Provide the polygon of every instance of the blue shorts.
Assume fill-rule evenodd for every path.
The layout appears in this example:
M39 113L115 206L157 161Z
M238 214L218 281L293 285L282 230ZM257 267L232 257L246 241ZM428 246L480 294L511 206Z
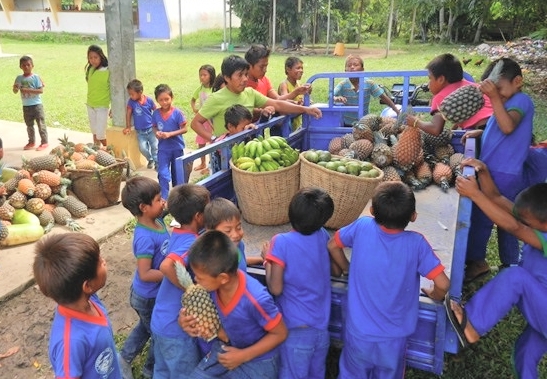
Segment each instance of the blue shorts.
M324 379L326 370L326 359L330 343L330 338L328 330L321 330L309 327L291 328L287 338L280 347L281 366L280 371L280 378L287 379Z
M189 375L198 364L200 355L196 339L186 336L183 338L171 338L157 335L153 335L154 347L154 354L155 360L153 377L156 379L176 379Z

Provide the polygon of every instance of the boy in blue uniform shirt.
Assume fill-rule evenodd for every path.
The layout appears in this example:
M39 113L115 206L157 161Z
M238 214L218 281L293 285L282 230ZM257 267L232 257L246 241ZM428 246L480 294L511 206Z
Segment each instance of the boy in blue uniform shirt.
M178 324L178 317L181 306L181 298L185 291L177 280L174 263L178 261L186 265L187 251L198 236L198 232L203 228L203 211L210 198L209 191L204 187L192 184L177 185L170 191L167 204L169 212L180 225L180 227L175 227L170 238L166 257L159 268L165 276L161 283L152 315L151 326L154 342L154 349L155 361L153 378L158 379L174 379L187 378L197 365L200 359L199 351L196 339L189 336Z
M523 81L521 67L513 60L506 57L491 63L482 76L487 78L495 68L500 70L500 77L497 82L487 79L480 83L480 90L490 98L494 114L488 121L484 131L478 130L467 132L463 137L481 137L481 148L479 157L489 168L492 177L502 195L513 201L518 193L526 187L522 172L532 138L534 110L534 104L529 96L521 92ZM467 262L465 281L470 281L489 272L489 267L486 261L486 246L491 234L493 223L477 206L473 205L467 247L466 264ZM502 230L498 230L498 245L500 259L503 267L519 264L519 250L517 238Z
M264 286L238 268L239 255L236 247L227 235L219 231L206 231L191 247L188 256L188 262L195 274L195 281L209 291L218 311L222 327L210 353L201 361L190 377L191 379L216 378L253 379L257 378L278 379L278 354L277 347L287 338L287 330L280 313L271 296ZM194 315L187 315L183 308L180 320L181 325L188 334L196 337L202 334Z
M456 181L456 189L463 196L469 197L499 227L514 235L523 242L521 266L505 268L485 285L468 301L465 307L448 298L445 303L449 319L457 332L463 346L476 342L492 328L515 306L519 309L527 322L525 329L516 341L513 356L514 369L519 379L535 379L539 377L538 366L542 358L547 352L547 269L547 183L536 184L520 192L513 203L499 192L486 166L478 160L468 159L461 163L475 167L477 178L458 177Z
M444 267L423 235L413 231L406 231L407 224L416 220L415 198L411 189L403 182L385 182L378 185L373 195L370 211L373 217L364 216L337 231L328 244L333 263L333 274L348 273L349 267L347 314L344 343L340 360L340 378L347 379L385 378L402 378L404 374L407 338L415 331L418 318L420 275L434 282L433 288L421 288L425 294L435 300L442 300L447 292L450 282L444 271ZM343 247L352 247L351 266L343 251Z
M56 378L105 379L121 379L122 375L118 362L112 327L105 308L95 293L105 285L107 272L106 263L100 255L99 245L91 236L79 233L63 233L45 237L36 242L36 254L33 266L34 278L42 293L55 301L58 305L53 319L49 344L49 356Z
M289 207L289 219L294 230L276 235L262 248L265 255L266 279L269 291L273 294L286 322L289 333L287 340L280 347L281 364L280 369L280 377L286 379L325 379L326 359L330 342L328 327L331 303L330 260L327 246L330 236L323 226L333 214L334 206L332 198L323 189L308 187L299 190L292 198Z
M133 236L133 252L137 260L137 266L131 287L130 304L140 317L138 323L133 329L126 340L120 354L124 379L132 378L131 369L131 363L142 350L151 336L150 322L156 298L163 275L159 268L166 254L169 236L166 226L161 218L166 203L161 199L159 183L151 179L143 176L139 176L127 180L121 194L122 205L136 217L137 221ZM153 341L152 341L143 370L143 376L151 379L154 364Z

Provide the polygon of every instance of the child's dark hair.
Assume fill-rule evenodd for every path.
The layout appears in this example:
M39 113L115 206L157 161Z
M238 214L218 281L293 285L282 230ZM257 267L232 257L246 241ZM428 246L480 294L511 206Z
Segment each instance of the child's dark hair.
M404 229L411 220L415 210L415 197L413 191L405 184L401 182L383 182L378 185L375 190L372 199L372 205L375 221L379 224L390 229Z
M224 77L222 74L218 74L215 78L213 83L211 87L212 88L212 92L216 92L222 88L222 87L225 83Z
M90 45L88 48L87 52L87 56L89 56L89 52L93 52L99 55L100 59L100 67L108 67L108 59L100 46L96 45ZM92 67L90 63L89 64L89 60L85 67L86 75L86 80L88 79L89 73Z
M151 205L154 199L161 191L159 183L154 180L144 176L137 176L127 180L125 185L121 193L121 197L122 205L135 216L142 216L141 204Z
M292 68L297 64L303 64L303 62L300 58L296 57L288 57L285 62L285 74L288 74L288 70Z
M143 85L141 81L137 79L133 79L128 83L126 88L129 90L132 90L136 92L137 93L142 93L144 89Z
M203 270L212 277L216 277L222 273L235 274L238 269L239 254L236 246L225 233L214 230L209 230L200 236L191 246L188 253L188 263L193 267L198 267Z
M270 55L270 49L263 45L259 44L253 44L248 50L245 54L245 59L250 65L254 65L258 63L260 59L268 58Z
M249 69L249 63L244 59L239 56L235 55L231 55L223 59L221 66L221 72L224 77L231 77L235 72L240 71L245 71Z
M174 187L170 190L167 201L167 205L169 212L177 222L183 225L187 225L191 223L197 213L203 213L206 205L210 200L210 194L206 187L194 184L182 184Z
M202 71L203 70L207 71L209 74L209 87L213 87L214 82L216 78L216 72L215 68L212 65L206 64L204 65L203 65L199 68L198 73Z
M516 211L517 215L524 210L528 212L536 218L541 223L547 223L547 183L538 183L527 188L520 192L517 196L514 203L514 208Z
M46 236L35 243L35 257L33 266L34 278L42 293L59 304L66 304L73 303L81 297L84 282L95 278L100 260L100 250L99 245L91 236L81 233L63 233Z
M435 78L438 78L443 75L448 83L454 83L463 80L463 68L460 61L453 54L447 53L436 57L427 64L426 69L428 69Z
M228 125L230 124L235 127L243 120L252 120L252 115L250 111L244 106L239 104L235 104L226 109L225 116L224 115L225 123L225 128L228 129Z
M333 200L329 194L321 188L311 187L306 187L299 190L292 198L289 207L289 217L292 227L298 232L305 235L309 235L320 229L331 217L334 211L334 204Z
M225 221L229 221L235 218L237 219L241 219L241 212L233 202L225 198L218 197L211 200L205 207L204 212L205 228L211 230L215 229L221 223Z
M502 65L501 70L499 74L501 78L508 79L506 80L512 81L515 77L520 76L522 77L522 70L520 66L517 62L512 59L508 58L500 58L490 63L485 70L482 76L481 75L481 80L486 80L490 75L492 71L498 62L503 62Z
M154 91L155 99L157 100L160 94L165 93L167 93L172 99L173 97L173 93L170 87L166 84L160 84L156 86Z
M33 60L30 56L24 55L26 56L22 56L19 61L20 65L20 67L23 63L27 62L31 62L29 63L33 64Z

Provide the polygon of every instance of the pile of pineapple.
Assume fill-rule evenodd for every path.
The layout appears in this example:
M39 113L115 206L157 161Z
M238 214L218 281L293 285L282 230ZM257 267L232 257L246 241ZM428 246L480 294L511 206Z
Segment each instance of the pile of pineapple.
M360 119L353 127L352 132L332 139L329 144L329 153L370 162L384 171L384 181L403 181L416 191L424 188L433 182L440 186L445 193L453 182L463 158L463 154L455 152L450 143L453 131L445 129L438 137L425 133L416 127L408 126L404 123L406 116L402 114L398 119L369 114Z
M4 226L10 225L14 215L15 209L24 209L38 217L43 228L46 233L56 224L68 227L71 231L78 231L83 228L73 219L86 217L88 213L88 207L70 191L70 169L99 169L118 162L111 152L94 147L93 144L73 143L66 137L59 139L60 144L51 150L49 154L29 159L22 157L22 168L17 170L5 168L2 171L2 181L0 181L0 223ZM5 234L5 228L1 228Z

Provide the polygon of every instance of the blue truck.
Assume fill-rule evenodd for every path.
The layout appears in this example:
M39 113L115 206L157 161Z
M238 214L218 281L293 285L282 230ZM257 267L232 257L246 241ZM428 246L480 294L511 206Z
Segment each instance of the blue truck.
M312 148L326 150L331 139L349 132L348 128L343 126L342 112L350 110L358 113L360 118L363 114L363 98L357 106L341 106L333 102L334 83L346 77L358 77L361 83L367 78L377 78L381 80L390 80L402 89L399 94L403 110L407 108L416 81L426 81L427 71L391 71L393 72L327 73L314 75L308 81L312 86L320 82L327 87L328 102L313 105L321 109L323 116L319 120L304 115L302 128L294 132L290 132L290 116L277 117L259 125L257 129L246 131L183 156L177 160L177 172L179 177L188 178L188 168L194 160L218 150L223 157L221 170L197 182L208 188L213 197L221 196L238 202L233 187L232 174L228 161L232 145L262 132L266 128L281 124L279 131L293 147L304 151ZM452 187L447 194L433 184L424 190L416 192L418 220L408 227L424 234L443 263L451 281L450 294L457 299L461 297L464 275L465 257L471 210L471 201L467 198L461 198ZM406 357L408 366L438 374L442 374L445 352L457 354L459 347L457 337L447 318L443 304L432 300L417 292L416 299L419 303L419 317L416 330L409 340ZM332 345L343 346L344 324L347 301L347 279L332 277L331 313L329 327ZM290 230L290 224L271 227L244 224L247 255L259 255L262 243L277 233ZM460 141L462 133L455 131L451 144L466 156L475 157L475 141L469 138L463 147ZM264 282L264 271L262 267L254 266L248 268L248 272ZM412 109L416 112L430 112L427 105L419 104ZM421 288L429 286L428 279L422 278ZM472 175L471 169L465 168L463 174ZM473 80L467 73L465 78Z

